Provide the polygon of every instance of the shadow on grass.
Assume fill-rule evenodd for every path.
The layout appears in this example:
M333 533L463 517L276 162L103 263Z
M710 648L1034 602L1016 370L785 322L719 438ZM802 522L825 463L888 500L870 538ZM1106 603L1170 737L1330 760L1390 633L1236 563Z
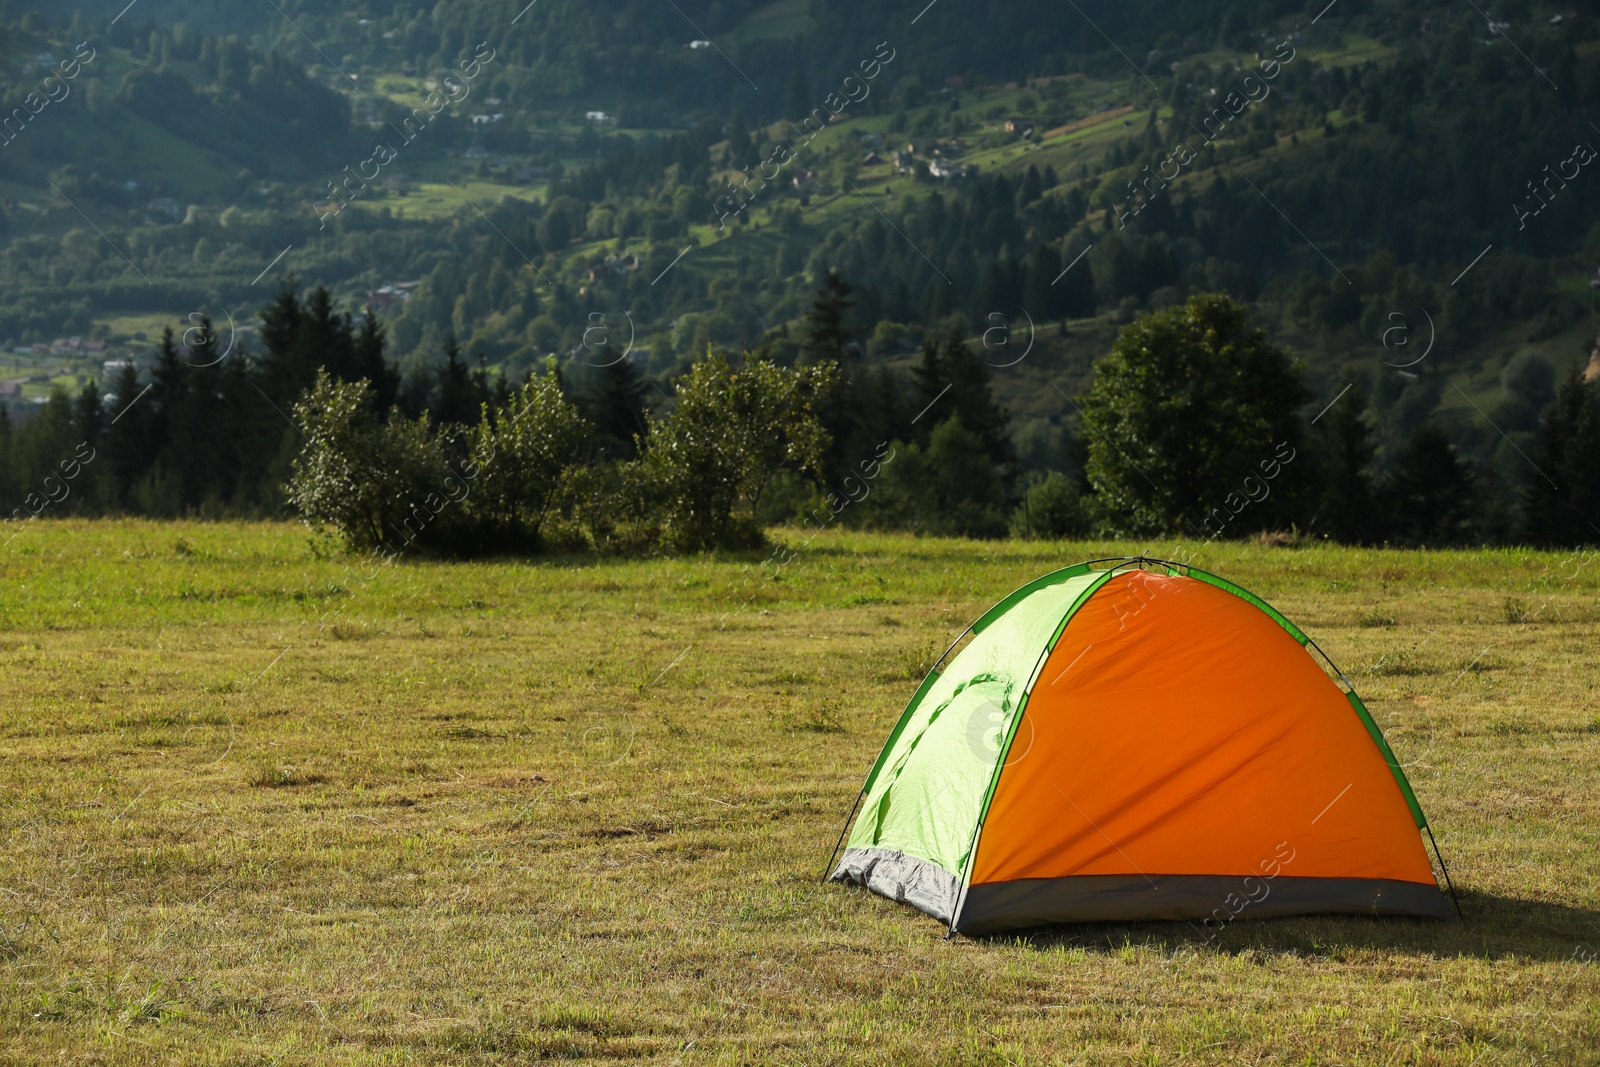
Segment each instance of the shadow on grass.
M1191 947L1201 953L1234 954L1250 951L1265 955L1294 954L1338 959L1354 953L1375 951L1444 957L1517 958L1545 962L1571 961L1600 967L1600 910L1491 894L1471 893L1461 895L1463 922L1387 917L1328 915L1240 919L1212 932L1197 922L1130 922L1065 924L971 938L981 944L1019 943L1037 949L1080 948L1087 952L1114 953L1129 945L1170 951Z

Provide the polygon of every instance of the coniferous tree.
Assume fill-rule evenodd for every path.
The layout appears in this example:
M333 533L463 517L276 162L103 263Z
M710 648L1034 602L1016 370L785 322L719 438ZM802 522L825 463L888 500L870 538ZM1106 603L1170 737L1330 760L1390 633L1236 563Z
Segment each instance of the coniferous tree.
M299 383L315 370L303 361L300 343L302 312L298 293L292 275L284 283L270 305L262 311L260 337L266 349L259 359L261 388L280 408L286 400L292 402L302 387Z
M637 441L648 433L648 406L646 402L647 387L631 356L607 365L602 370L598 387L592 396L585 397L583 407L586 419L593 426L597 452L602 458L631 459L638 455Z
M1580 368L1575 368L1560 387L1539 428L1536 449L1524 481L1523 500L1523 534L1536 544L1575 546L1600 542L1600 396L1596 396L1600 385L1585 381Z
M935 338L926 338L920 346L918 361L910 372L915 395L917 411L913 415L915 422L912 432L915 440L925 444L933 428L948 412L936 413L935 407L946 399L949 381L940 344Z
M808 82L801 66L796 65L788 83L785 100L786 117L797 122L807 115L816 104L812 99Z
M397 399L399 391L399 375L395 368L386 361L384 353L386 335L384 327L369 305L364 311L359 328L352 339L352 356L350 369L356 380L365 379L371 382L374 388L374 401L379 412L386 415Z
M953 329L947 337L938 361L938 367L950 388L946 398L952 411L960 419L963 429L974 436L1009 488L1016 458L1009 431L1010 415L994 397L990 370L984 361L966 342L960 331Z
M472 370L463 358L457 341L452 336L446 344L446 362L437 369L438 396L431 410L436 422L475 426L481 417L481 407L487 400L487 373L481 365L477 370Z
M1310 523L1312 530L1345 544L1367 543L1382 536L1382 518L1375 508L1372 468L1377 449L1368 414L1368 399L1364 385L1355 375L1348 373L1343 377L1348 391L1332 405L1314 428L1310 445L1321 487Z
M1067 306L1061 289L1054 282L1060 274L1062 265L1059 254L1052 244L1040 244L1028 259L1024 277L1021 306L1027 310L1037 324L1063 318L1067 313Z
M148 415L148 445L152 458L150 474L163 474L171 468L174 455L170 447L175 422L189 388L189 368L181 356L172 330L168 326L158 347L152 377L152 387L147 398L150 408ZM177 505L170 495L162 495L155 505L163 514L173 514ZM165 490L169 484L165 478L155 478Z
M831 360L844 364L849 359L847 347L854 334L846 322L847 314L856 302L851 298L856 290L837 271L829 270L823 286L806 317L806 332L802 350L808 362Z
M1469 543L1473 538L1473 490L1469 470L1444 432L1435 424L1427 421L1412 432L1379 490L1379 501L1388 520L1390 538L1406 545L1439 546Z
M144 476L154 462L152 442L152 406L145 394L132 361L126 361L114 385L114 395L105 435L106 460L112 475L112 505L125 509L132 509L134 505L132 490Z

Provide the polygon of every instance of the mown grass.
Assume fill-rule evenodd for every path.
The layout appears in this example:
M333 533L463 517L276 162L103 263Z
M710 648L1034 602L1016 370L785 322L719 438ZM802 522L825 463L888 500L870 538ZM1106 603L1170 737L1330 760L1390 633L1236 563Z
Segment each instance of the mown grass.
M1332 917L1236 922L1209 943L1183 923L1071 926L994 939L945 941L941 925L868 893L817 882L861 777L927 661L991 601L1049 567L1136 546L986 544L830 533L816 539L774 581L755 577L761 558L460 564L408 561L372 573L350 560L319 558L295 526L60 522L5 529L0 581L0 1061L22 1063L505 1063L547 1058L684 1063L1600 1063L1599 707L1594 688L1600 569L1587 556L1190 546L1195 562L1258 591L1308 630L1360 687L1408 769L1464 898L1462 925Z

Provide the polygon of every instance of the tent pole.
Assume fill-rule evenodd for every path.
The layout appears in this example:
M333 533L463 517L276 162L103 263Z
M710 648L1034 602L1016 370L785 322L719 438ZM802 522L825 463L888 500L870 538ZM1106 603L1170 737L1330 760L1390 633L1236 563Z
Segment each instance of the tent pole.
M865 794L865 789L862 789L853 803L833 852L820 880L823 884L827 882L831 869L848 832L860 803Z
M1464 916L1446 865L1430 827L1424 826L1429 837L1443 873L1450 893L1451 899L1459 919L1464 921Z

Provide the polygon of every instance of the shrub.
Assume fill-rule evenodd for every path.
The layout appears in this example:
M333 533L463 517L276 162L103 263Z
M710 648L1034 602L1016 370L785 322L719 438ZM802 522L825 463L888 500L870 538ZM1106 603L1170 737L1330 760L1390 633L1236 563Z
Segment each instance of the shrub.
M1086 537L1090 534L1091 517L1075 485L1063 473L1052 471L1038 484L1030 488L1024 495L1024 503L1013 512L1011 520L1011 536L1045 539L1065 539Z
M512 394L503 407L491 410L485 404L484 417L472 431L470 460L467 469L474 481L465 506L476 548L494 550L539 549L541 530L564 490L571 482L591 429L564 395L552 367L545 374L531 377L522 389Z
M321 370L314 385L294 407L295 419L306 441L295 461L286 496L311 526L335 528L349 549L384 551L387 556L418 543L431 549L447 546L458 536L463 518L458 503L467 495L470 476L449 459L450 435L433 432L425 416L414 421L395 415L385 422L373 415L372 388L368 382L336 382Z
M637 463L650 499L646 502L659 516L663 539L669 547L684 550L749 547L762 540L755 514L764 493L781 469L816 473L829 441L818 414L819 403L836 387L836 365L830 362L789 370L758 359L736 371L718 354L694 365L677 389L675 406L667 418L652 425L645 454Z
M1004 481L979 437L967 429L956 415L934 428L925 448L896 441L893 465L886 464L879 488L864 505L863 518L868 527L888 529L912 529L935 536L1004 537L1006 530Z

